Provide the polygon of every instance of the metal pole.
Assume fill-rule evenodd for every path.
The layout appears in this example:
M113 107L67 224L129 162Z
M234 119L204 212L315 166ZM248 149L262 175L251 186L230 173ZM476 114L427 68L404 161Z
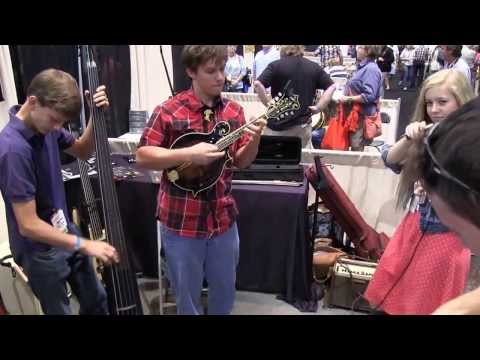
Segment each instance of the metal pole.
M162 315L164 314L164 310L163 291L162 268L161 249L161 238L160 223L161 222L157 221L157 235L158 257L158 265L159 297L159 314Z
M175 96L174 90L170 79L168 71L165 60L164 58L162 45L160 45L160 52L161 56L165 71L167 79L171 92L172 96Z

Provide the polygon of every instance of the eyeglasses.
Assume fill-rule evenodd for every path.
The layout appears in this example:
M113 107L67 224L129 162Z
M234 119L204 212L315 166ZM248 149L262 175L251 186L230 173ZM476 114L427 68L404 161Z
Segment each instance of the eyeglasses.
M476 195L480 195L480 193L469 186L450 173L443 167L440 164L434 155L431 149L430 144L430 139L433 133L440 123L436 123L430 130L428 134L424 139L425 148L433 164L432 168L435 173L455 183L463 188L468 191L475 193Z

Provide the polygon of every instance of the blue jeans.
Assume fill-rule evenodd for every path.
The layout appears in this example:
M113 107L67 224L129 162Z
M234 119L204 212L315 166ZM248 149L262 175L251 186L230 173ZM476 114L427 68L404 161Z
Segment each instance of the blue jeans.
M421 84L424 78L425 66L424 62L419 64L415 64L413 65L411 87L416 87L416 86Z
M215 315L228 315L232 310L235 296L236 269L239 258L239 238L236 222L228 231L216 237L203 239L178 236L175 232L168 230L161 224L161 239L164 247L169 280L171 281L176 298L177 314L186 315L199 315L203 314L201 303L201 293L204 277L208 284L208 314Z
M413 71L413 65L406 65L404 71L403 79L402 83L403 87L412 87Z
M316 149L320 149L323 138L325 134L325 128L320 128L312 131L312 143L314 148Z
M47 315L71 315L71 310L67 293L66 282L68 282L80 305L80 314L101 315L108 314L108 307L106 291L100 282L95 272L90 258L77 252L73 253L53 246L49 251L36 251L22 255L21 264L29 280L30 286L34 294L40 302L43 313Z

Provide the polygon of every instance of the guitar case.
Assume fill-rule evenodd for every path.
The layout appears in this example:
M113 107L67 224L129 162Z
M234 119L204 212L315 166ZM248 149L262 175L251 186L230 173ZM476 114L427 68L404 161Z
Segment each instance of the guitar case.
M315 190L318 198L319 196L324 204L330 211L338 223L346 233L355 247L355 252L357 256L371 260L376 261L380 258L389 240L388 236L383 233L379 233L367 224L347 195L335 179L333 175L328 168L324 165L319 156L314 156L315 164L310 165L306 170L306 176L309 182Z

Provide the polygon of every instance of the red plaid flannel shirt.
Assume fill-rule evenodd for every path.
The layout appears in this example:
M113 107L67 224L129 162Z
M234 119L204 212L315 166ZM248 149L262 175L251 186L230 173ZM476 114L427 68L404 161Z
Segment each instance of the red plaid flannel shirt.
M232 178L233 174L231 168L225 168L222 176L212 188L201 192L194 198L191 193L177 188L168 181L164 170L158 196L157 211L157 217L164 226L182 236L197 238L202 238L219 235L228 230L234 223L238 214L238 209L231 193ZM142 135L139 146L157 146L167 148L181 135L192 132L210 132L218 121L228 121L232 131L245 123L243 108L235 102L219 97L213 108L214 114L211 121L204 120L204 112L208 107L201 102L191 89L179 94L156 107ZM242 137L229 147L232 156L242 147L248 143L249 135L244 133Z

